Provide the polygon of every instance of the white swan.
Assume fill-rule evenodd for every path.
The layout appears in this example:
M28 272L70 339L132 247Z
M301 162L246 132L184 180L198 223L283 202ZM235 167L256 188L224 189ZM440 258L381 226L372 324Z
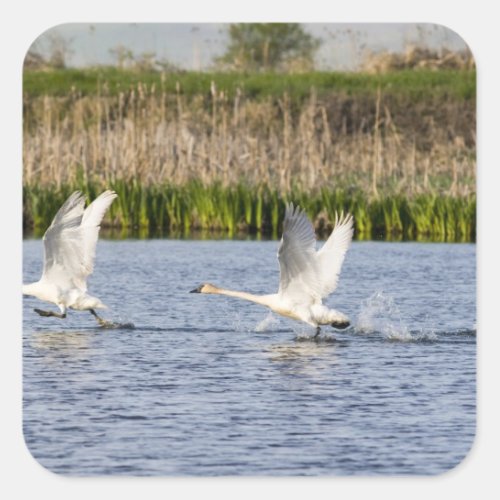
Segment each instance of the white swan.
M98 316L94 309L107 308L99 299L87 294L86 278L92 273L100 224L106 211L117 196L115 192L107 190L98 197L84 210L85 199L81 192L77 191L70 195L55 216L50 226L45 233L43 238L44 248L44 257L43 272L39 281L29 284L24 284L22 288L23 294L33 296L44 301L56 304L60 310L60 314L52 311L35 310L40 316L52 316L65 319L67 308L90 311L100 324L104 326L109 323Z
M256 295L248 293L223 289L207 283L201 285L189 293L200 293L217 294L244 299L260 304L283 316L299 320L316 327L316 337L320 332L320 325L331 325L336 328L346 328L350 323L348 317L342 313L323 305L322 300L336 289L342 264L353 235L353 220L351 215L336 217L334 228L330 236L320 250L316 252L316 240L313 226L304 211L290 203L286 207L282 239L277 253L280 267L280 282L278 294Z

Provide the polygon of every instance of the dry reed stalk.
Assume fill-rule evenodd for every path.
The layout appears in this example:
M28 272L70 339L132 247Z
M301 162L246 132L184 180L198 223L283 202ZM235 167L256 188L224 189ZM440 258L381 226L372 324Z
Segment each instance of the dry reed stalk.
M289 96L284 94L277 105L270 99L251 101L238 92L233 101L213 87L211 106L201 94L187 103L178 86L175 95L170 96L161 90L141 86L116 96L102 95L91 97L71 96L67 98L46 97L30 103L30 115L23 128L24 184L59 185L74 182L77 176L104 184L118 179L139 181L146 186L165 183L182 185L196 178L206 185L219 181L226 185L235 185L242 181L256 185L266 183L287 194L295 185L312 192L324 187L336 187L342 184L354 185L375 195L381 190L395 189L399 192L426 192L446 188L439 179L455 180L457 193L469 192L475 180L475 149L464 141L448 141L454 123L442 129L429 119L424 147L418 147L413 132L406 132L396 122L394 116L384 104L380 88L376 95L374 123L371 129L363 119L355 128L349 122L353 116L328 107L313 91L302 106L292 108Z
M377 183L378 179L378 174L381 164L381 144L379 132L380 103L381 97L381 90L378 86L377 93L376 104L375 119L374 130L373 134L374 150L374 154L372 172L372 192L373 196L378 197Z

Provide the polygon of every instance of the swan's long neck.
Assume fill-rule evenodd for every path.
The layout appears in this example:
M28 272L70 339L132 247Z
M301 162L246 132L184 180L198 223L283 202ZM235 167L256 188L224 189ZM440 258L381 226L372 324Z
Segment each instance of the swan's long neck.
M210 293L213 293L238 298L256 303L264 306L271 307L273 306L273 299L274 295L255 295L250 293L217 288L216 288Z

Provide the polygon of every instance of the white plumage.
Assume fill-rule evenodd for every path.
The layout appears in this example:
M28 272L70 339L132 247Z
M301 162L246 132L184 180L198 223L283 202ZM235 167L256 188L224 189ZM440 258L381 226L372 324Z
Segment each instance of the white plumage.
M252 301L268 307L279 314L305 322L316 327L319 334L319 325L329 324L338 328L346 328L349 324L349 319L344 314L323 305L321 301L336 289L343 261L353 236L353 220L351 215L337 215L332 233L320 250L316 251L316 239L314 229L305 212L290 203L286 206L282 237L278 251L278 257L280 268L280 280L278 294L258 295L222 289L209 284L200 285L194 292L226 295Z
M41 316L54 316L64 318L68 308L79 310L89 310L101 324L106 323L95 313L94 309L107 307L97 298L87 294L87 278L93 271L96 246L101 222L108 208L117 196L115 192L108 190L99 195L85 210L85 199L81 192L77 191L72 194L60 208L43 237L44 249L44 259L43 272L40 280L34 283L23 285L23 294L34 296L42 300L56 304L60 308L61 314L49 311L35 310Z

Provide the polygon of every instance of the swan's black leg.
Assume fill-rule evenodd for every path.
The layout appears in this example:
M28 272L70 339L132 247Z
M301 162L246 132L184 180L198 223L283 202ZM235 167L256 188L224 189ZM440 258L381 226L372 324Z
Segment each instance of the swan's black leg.
M316 339L319 335L321 331L321 330L320 326L317 326L316 329L316 333L313 338Z
M102 318L96 313L94 309L89 309L90 313L95 317L100 326L104 327L108 327L113 326L113 323L106 320Z
M99 325L103 326L107 324L107 322L96 313L94 309L89 309L90 313L94 316L99 324Z
M46 311L35 308L34 311L40 315L40 316L47 317L52 317L50 316L56 317L62 319L66 318L66 313L60 314L62 313L58 313L51 311Z

